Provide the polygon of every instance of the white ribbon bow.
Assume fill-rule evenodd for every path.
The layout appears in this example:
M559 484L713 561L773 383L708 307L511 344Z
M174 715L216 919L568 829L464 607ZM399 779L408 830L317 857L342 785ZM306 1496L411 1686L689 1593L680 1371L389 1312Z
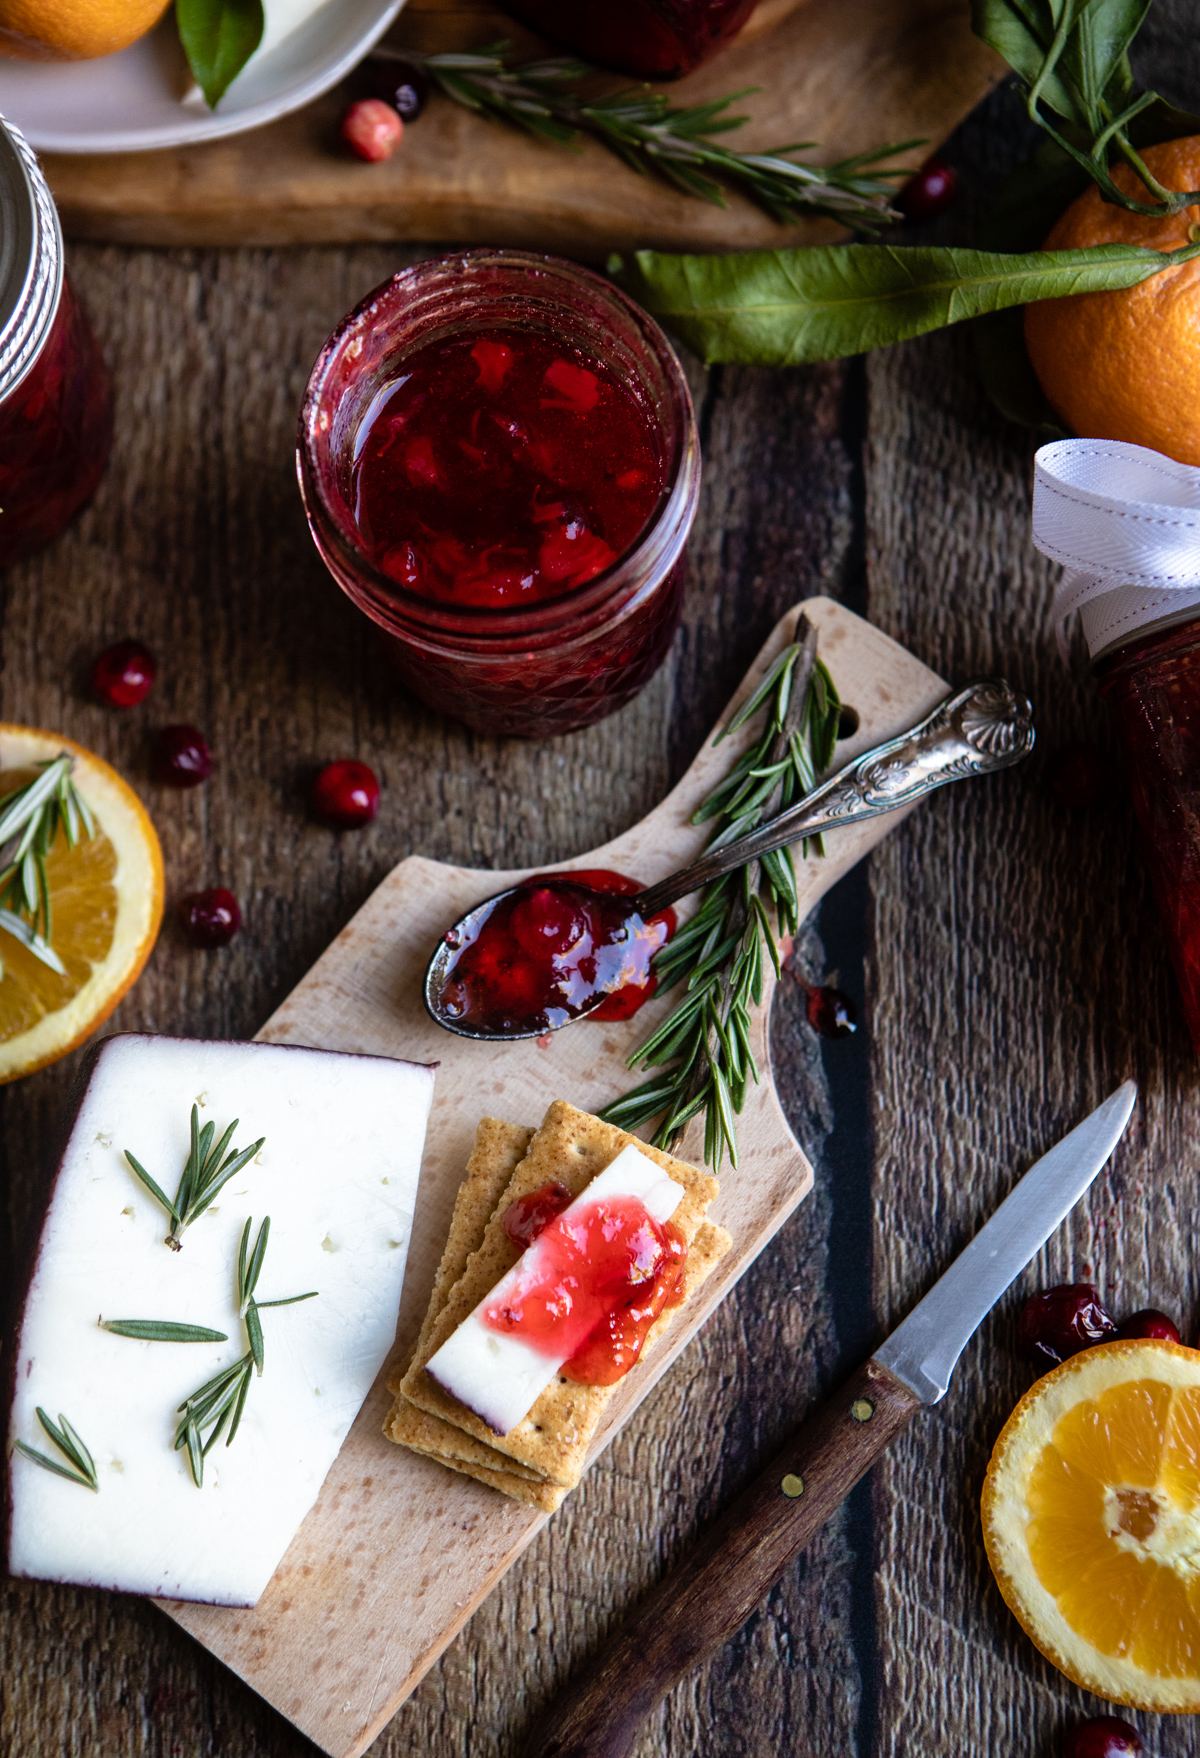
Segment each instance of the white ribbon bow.
M1038 549L1067 568L1053 605L1060 654L1067 657L1064 623L1073 612L1103 596L1107 601L1084 620L1092 653L1142 625L1190 605L1186 593L1200 606L1200 468L1182 464L1148 448L1122 442L1072 438L1045 445L1036 453L1032 535Z

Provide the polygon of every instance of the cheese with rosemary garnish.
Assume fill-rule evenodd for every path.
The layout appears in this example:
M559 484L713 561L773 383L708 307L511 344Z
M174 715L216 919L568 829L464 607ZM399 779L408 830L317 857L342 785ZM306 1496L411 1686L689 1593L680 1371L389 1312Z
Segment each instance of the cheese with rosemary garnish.
M10 1573L166 1597L255 1605L310 1506L392 1344L433 1083L433 1068L401 1061L283 1046L126 1035L107 1040L95 1051L51 1188L36 1255L8 1347L10 1483L8 1562Z

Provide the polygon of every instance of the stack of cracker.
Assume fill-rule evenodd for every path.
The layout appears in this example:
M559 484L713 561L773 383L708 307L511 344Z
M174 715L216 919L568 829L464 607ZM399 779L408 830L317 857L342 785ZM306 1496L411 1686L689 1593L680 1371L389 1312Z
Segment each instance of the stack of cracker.
M482 1119L454 1211L447 1242L412 1359L403 1374L388 1383L396 1398L383 1430L389 1438L535 1507L553 1512L581 1477L592 1440L615 1387L581 1385L557 1375L516 1428L499 1437L481 1419L428 1376L424 1368L445 1341L521 1256L502 1228L508 1205L554 1180L564 1184L575 1198L629 1144L658 1164L685 1192L671 1220L687 1242L682 1298L685 1303L732 1244L729 1234L703 1218L719 1187L715 1178L568 1104L556 1100L537 1131L489 1118ZM650 1330L642 1354L650 1352L676 1309L668 1308Z

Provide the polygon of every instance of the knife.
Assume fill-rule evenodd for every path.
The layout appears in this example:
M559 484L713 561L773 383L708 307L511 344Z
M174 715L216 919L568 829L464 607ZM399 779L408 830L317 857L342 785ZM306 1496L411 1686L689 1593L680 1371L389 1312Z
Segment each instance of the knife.
M1137 1095L1136 1084L1129 1080L1030 1169L975 1238L877 1352L810 1417L767 1467L642 1603L576 1682L552 1702L535 1729L524 1758L627 1758L644 1718L680 1679L734 1636L789 1563L807 1544L919 1408L941 1400L960 1354L984 1318L1092 1183L1126 1128Z

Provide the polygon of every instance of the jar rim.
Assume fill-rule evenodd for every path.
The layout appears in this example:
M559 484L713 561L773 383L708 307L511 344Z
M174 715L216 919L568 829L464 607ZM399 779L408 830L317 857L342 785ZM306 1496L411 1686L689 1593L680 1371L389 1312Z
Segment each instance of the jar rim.
M63 284L63 240L57 212L37 160L18 128L0 116L0 401L14 391L35 363L56 317Z
M672 346L656 321L616 286L591 270L553 255L489 247L427 257L372 289L336 326L319 353L308 382L300 414L296 461L302 499L320 549L330 545L346 573L364 578L368 585L349 594L363 611L390 628L396 615L432 635L501 642L542 634L604 608L652 565L656 573L679 558L698 496L699 452L689 388ZM360 341L368 322L385 302L398 306L441 277L457 273L463 296L471 294L470 276L492 269L525 270L539 277L539 290L547 293L555 281L585 292L616 321L623 322L654 357L670 393L672 441L661 495L634 543L599 575L556 596L526 604L458 606L409 590L376 567L361 545L352 539L341 506L331 505L314 455L332 425L322 402L334 369ZM341 569L333 568L335 578L347 589Z

